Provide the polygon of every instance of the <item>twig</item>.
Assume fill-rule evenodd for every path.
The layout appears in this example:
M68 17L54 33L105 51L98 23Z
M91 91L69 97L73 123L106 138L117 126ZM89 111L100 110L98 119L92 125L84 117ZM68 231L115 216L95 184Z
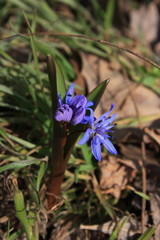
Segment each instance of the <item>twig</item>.
M159 146L160 144L160 137L154 133L154 131L149 129L149 128L146 127L144 130L144 132L156 142L158 143Z
M38 36L42 36L46 35L51 36L63 36L76 38L80 38L93 41L96 42L98 42L102 44L108 45L110 46L118 49L129 53L137 57L153 66L159 69L160 69L160 65L159 65L145 57L140 55L137 53L127 48L122 47L112 43L105 40L96 39L88 36L76 34L64 33L57 33L43 32L39 32L37 33L22 33L9 36L10 37L1 38L0 41L7 40L15 37L24 36L34 36L32 35Z
M38 146L34 148L30 151L28 152L27 152L26 156L30 156L31 155L37 151L42 148L42 146Z
M146 181L146 172L145 165L146 157L145 144L142 140L141 146L142 156L142 158L140 162L142 171L142 190L143 194L146 194L146 188L147 190ZM142 198L142 204L141 219L141 233L144 233L145 229L145 215L146 203L146 199L144 198Z

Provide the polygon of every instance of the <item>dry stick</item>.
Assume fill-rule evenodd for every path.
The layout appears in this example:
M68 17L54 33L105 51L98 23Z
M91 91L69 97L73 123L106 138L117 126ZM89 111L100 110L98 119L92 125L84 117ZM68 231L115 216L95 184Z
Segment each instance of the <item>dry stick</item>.
M157 143L158 143L159 146L160 144L160 140L159 135L154 132L155 131L148 129L150 128L145 127L147 128L144 128L144 132Z
M141 146L142 156L142 160L140 161L142 172L142 190L143 194L146 194L147 187L146 184L146 172L145 165L146 157L145 144L142 140ZM142 204L141 219L141 233L144 233L145 229L145 215L146 203L146 199L144 198L142 198Z
M102 44L105 44L118 49L129 53L139 58L153 66L159 69L160 69L160 65L159 65L145 57L140 55L137 53L127 48L122 47L112 43L105 40L101 40L93 38L88 36L75 34L63 33L57 33L43 32L41 32L36 33L28 33L16 34L8 37L2 38L0 40L7 40L21 35L22 36L29 36L33 35L38 36L42 36L46 35L51 36L64 36L69 37L80 38L93 41L98 42Z

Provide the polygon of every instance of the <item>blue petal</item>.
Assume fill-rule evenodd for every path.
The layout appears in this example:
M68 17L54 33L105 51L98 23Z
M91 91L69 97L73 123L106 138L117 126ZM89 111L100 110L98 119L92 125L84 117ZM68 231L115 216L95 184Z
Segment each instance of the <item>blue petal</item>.
M58 109L55 113L55 117L56 121L62 121L64 117L64 113L59 111Z
M63 104L62 100L60 96L60 94L58 94L58 107L59 107Z
M65 108L64 117L64 121L66 122L70 122L73 114L73 110L71 108L67 108L66 110Z
M110 110L102 115L102 116L97 119L96 124L97 128L99 125L100 127L102 123L108 116L113 110L114 106L114 102L113 104L112 102Z
M91 101L87 101L87 104L84 106L87 108L93 106L95 104Z
M102 137L101 139L104 146L109 152L113 154L117 154L117 151L114 146L110 140L108 140L107 136L105 139L104 137L102 141Z
M66 104L61 105L56 111L55 114L55 119L58 121L70 122L71 119L73 114L73 110Z
M86 108L86 110L90 111L90 115L88 119L88 122L92 125L94 122L95 121L94 112L91 108Z
M114 131L110 131L108 130L112 128L117 124L112 124L114 125L110 125L106 127L105 126L105 131L108 132L112 132Z
M91 133L92 135L92 130L89 128L88 128L81 139L78 143L79 145L83 145L85 143L89 140Z
M106 131L107 130L103 127L97 127L95 130L96 133L100 134L100 135L105 133Z
M72 83L68 90L66 94L66 96L65 100L66 104L69 104L72 98L74 91L74 83Z
M94 136L91 142L91 146L92 152L95 158L99 161L101 161L101 142L98 136Z
M80 123L83 124L87 124L89 122L90 118L90 116L84 116L84 117Z
M69 104L72 108L77 107L75 108L84 107L86 105L87 101L86 97L82 95L77 95L71 99L69 103Z
M115 119L117 116L116 112L115 114L112 115L112 116L101 123L101 126L105 128L106 127L112 123Z
M108 138L113 138L113 137L106 134L101 134L101 137L105 138L103 139ZM100 142L103 143L103 140Z
M84 107L79 107L81 108L73 109L73 116L71 122L73 125L79 124L83 119L85 115L86 111Z

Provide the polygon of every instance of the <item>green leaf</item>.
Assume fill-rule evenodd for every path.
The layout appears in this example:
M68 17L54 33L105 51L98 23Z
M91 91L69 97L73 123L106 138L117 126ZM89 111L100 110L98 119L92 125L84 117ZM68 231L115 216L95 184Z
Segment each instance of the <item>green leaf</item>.
M51 93L52 103L53 111L55 111L57 107L57 100L58 93L60 94L62 98L64 97L66 93L66 89L65 82L63 76L63 74L61 70L60 65L55 62L54 58L49 55L48 56L48 68L49 80L51 88Z
M33 164L38 164L42 161L46 161L47 160L34 159L32 160L23 160L16 162L18 161L11 163L7 164L1 167L0 168L0 173L1 173L7 170L14 169L18 169L23 168L29 166Z
M94 103L93 109L95 109L100 101L102 96L103 96L105 90L109 82L109 79L108 79L104 81L100 84L91 92L89 94L87 97L87 98L89 101L93 101Z
M16 215L19 220L23 226L27 235L28 240L32 240L34 239L32 234L33 234L31 226L29 223L27 216L27 212L25 206L24 196L22 192L23 191L20 191L17 185L15 186L14 184L13 196L14 204L16 212Z
M74 172L74 175L75 183L78 183L78 175L80 172L84 172L94 170L95 168L93 165L89 164L83 164L85 165L80 165L79 168L78 166Z
M27 24L27 25L29 32L31 35L29 36L32 50L34 61L34 62L36 73L38 77L41 88L43 88L42 82L40 78L39 64L37 54L37 50L35 42L34 37L32 34L32 29L30 24L24 11L23 10L23 15Z
M117 239L118 235L122 228L124 224L128 221L129 217L125 217L122 219L121 220L116 226L109 239L109 240L113 240Z
M32 111L25 108L24 108L17 106L6 103L4 103L0 102L0 107L3 107L16 110L19 111L26 112L27 113L31 113Z
M57 62L56 61L56 65L57 79L58 79L57 82L57 86L58 92L63 100L64 96L65 98L66 92L66 87L63 74L60 64Z
M150 200L149 196L143 193L138 191L134 191L136 194L143 198L147 200Z
M14 141L27 148L31 149L36 147L36 145L27 141L17 137L13 135L7 133L7 137Z
M0 92L2 92L12 96L15 98L15 97L19 99L19 100L25 104L27 104L28 107L31 108L30 101L20 95L6 86L1 84L0 85Z
M3 138L7 138L8 137L6 132L1 128L0 129L0 134Z
M18 239L18 237L22 234L23 230L22 228L20 231L15 232L8 237L8 240L14 240Z
M111 0L113 1L108 1L107 3L106 10L104 18L104 31L108 32L106 31L110 28L111 28L113 17L115 10L116 0Z
M48 73L50 86L51 97L52 105L52 112L53 114L56 110L57 106L57 98L58 94L57 87L57 80L56 69L56 65L54 60L49 54L47 60Z
M87 144L82 144L84 145L80 145L78 146L82 151L83 156L86 162L86 163L91 164L92 164L92 160L91 162L92 158L92 154L91 149Z
M45 162L42 162L40 165L40 169L39 169L36 183L36 190L39 191L40 190L40 186L41 182L46 170L47 166Z
M148 228L137 240L149 240L150 238L155 232L154 226L152 226Z
M7 60L12 62L15 63L16 63L16 60L15 60L8 54L0 49L0 55L1 55L7 59Z

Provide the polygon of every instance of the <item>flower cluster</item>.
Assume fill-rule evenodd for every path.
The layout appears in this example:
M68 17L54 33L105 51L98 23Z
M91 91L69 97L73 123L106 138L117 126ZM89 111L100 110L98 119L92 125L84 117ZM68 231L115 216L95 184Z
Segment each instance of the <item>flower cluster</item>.
M92 109L90 108L93 104L93 102L89 101L87 101L86 97L82 95L79 95L73 96L74 90L74 84L72 84L66 94L65 99L65 103L63 103L62 99L61 99L59 94L58 96L58 107L55 113L55 119L60 122L65 123L70 123L73 125L80 124L78 123L86 124L87 128L82 138L79 142L80 146L90 140L91 145L91 149L94 156L98 161L101 161L101 146L103 145L109 152L113 154L117 154L117 151L112 143L109 139L109 138L113 138L106 133L112 132L111 129L117 124L113 124L113 122L118 114L113 114L111 117L109 116L112 111L114 107L114 104L112 104L110 110L97 119L94 117L94 113ZM90 114L86 116L86 114L87 109Z
M116 118L117 114L114 114L110 117L108 117L109 115L112 111L114 107L114 104L112 104L110 110L97 119L94 117L93 110L89 110L91 111L91 114L89 120L89 126L85 132L82 138L79 142L80 146L81 145L85 143L91 138L91 146L92 152L94 156L97 160L101 161L101 145L103 145L109 152L113 154L117 154L117 151L112 143L108 138L112 138L108 135L107 136L107 132L111 132L113 131L109 130L115 126L115 124L111 125L115 118Z
M58 107L55 114L55 119L60 122L70 123L73 125L79 124L84 119L86 112L87 109L93 105L93 102L89 101L88 102L86 96L80 95L73 96L74 92L74 84L72 84L66 93L65 102L64 104L59 94L58 97Z

